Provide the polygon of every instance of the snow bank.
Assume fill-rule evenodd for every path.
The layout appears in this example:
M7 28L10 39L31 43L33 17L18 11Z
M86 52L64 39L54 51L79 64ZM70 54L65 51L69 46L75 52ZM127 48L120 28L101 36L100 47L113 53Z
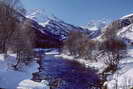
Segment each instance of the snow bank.
M112 75L108 76L107 80L108 78L108 83L107 86L108 84L108 89L115 89L117 85L117 88L120 89L131 89L129 88L133 87L133 58L132 60L133 54L133 49L128 49L128 56L120 61L119 70L118 70Z
M133 68L132 68L128 70L127 70L123 73L118 72L118 71L112 76L112 80L110 81L108 81L108 89L115 89L117 84L117 88L120 89L129 89L133 87L133 74L132 76L133 72Z
M41 82L40 83L32 81L33 80L25 80L21 82L17 88L18 89L50 89L49 85L48 87L48 82L44 80Z
M23 82L21 81L28 80L32 83L31 84L33 83L31 82L36 83L34 82L31 80L30 80L32 77L32 73L37 72L38 72L38 69L39 65L35 62L37 61L34 61L28 65L24 65L21 71L17 71L13 70L12 65L15 65L16 63L16 56L17 55L13 54L8 55L5 59L4 55L5 56L4 54L0 54L0 88L11 89L17 89L15 88L19 85L20 86ZM32 89L32 87L30 88L22 88L25 89ZM37 83L38 85L39 87L39 83ZM42 84L41 82L40 86ZM26 81L25 84L27 83ZM44 89L46 88L41 88ZM34 87L33 89L35 89ZM41 89L40 87L39 89Z

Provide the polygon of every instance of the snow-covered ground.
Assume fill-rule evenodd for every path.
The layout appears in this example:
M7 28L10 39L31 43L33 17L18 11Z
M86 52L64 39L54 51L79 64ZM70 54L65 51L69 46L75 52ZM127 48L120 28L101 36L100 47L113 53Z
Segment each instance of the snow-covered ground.
M17 88L18 89L50 89L48 84L50 84L45 80L44 80L41 82L40 83L32 81L33 80L25 80L21 82Z
M120 67L118 71L117 71L112 75L111 75L106 79L108 79L107 83L108 87L108 89L115 89L117 85L117 89L128 89L133 88L133 49L131 48L127 50L129 51L128 52L127 57L122 60L121 61L119 65L119 67Z
M21 71L17 71L13 70L13 68L11 66L16 64L16 56L17 55L13 54L8 55L5 59L4 54L0 54L0 88L9 89L16 89L18 86L18 89L49 89L47 85L43 83L38 83L34 82L31 80L30 80L32 77L32 73L37 72L38 72L38 69L39 65L35 62L37 61L34 61L28 65L26 65L28 66L24 65ZM23 87L26 86L28 87Z

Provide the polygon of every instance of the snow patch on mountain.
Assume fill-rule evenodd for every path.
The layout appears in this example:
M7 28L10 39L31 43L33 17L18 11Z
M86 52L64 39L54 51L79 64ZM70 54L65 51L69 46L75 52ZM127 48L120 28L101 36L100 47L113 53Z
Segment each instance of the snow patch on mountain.
M50 18L46 22L40 23L39 24L43 26L45 29L45 30L49 31L54 34L59 35L60 35L62 39L66 39L68 35L69 32L74 31L78 31L83 32L89 35L88 36L88 37L93 38L94 38L100 35L101 33L101 29L105 27L107 24L107 22L106 21L102 21L102 20L97 21L93 22L95 21L89 23L88 25L84 26L76 26L66 23L63 21L59 19L54 17L54 19Z
M76 26L69 24L65 22L53 15L52 16L48 16L41 13L43 13L42 10L38 9L34 10L31 10L29 13L28 12L26 17L36 21L44 28L40 29L39 29L42 33L46 31L58 36L60 36L58 37L62 40L67 39L69 32L74 31L78 31L83 32L89 35L88 36L88 37L93 38L94 38L100 35L101 33L101 29L105 26L106 26L109 21L105 19L104 20L102 19L103 20L94 21L94 20L89 22L86 26ZM39 20L41 19L43 18L43 20Z
M120 18L121 19L123 19L133 16L133 13L132 13L130 14L129 14Z
M66 23L63 21L59 19L54 17L54 20L53 18L49 18L47 21L42 23L43 22L40 23L38 23L44 27L44 30L51 32L51 33L56 35L61 36L61 38L62 40L67 38L69 33L69 32L74 31L79 31L87 33L88 33L90 32L86 29L84 29L80 27L76 26Z
M44 27L49 24L49 20L45 21L47 22L45 22L40 23L42 22L38 23Z
M126 42L127 43L132 43L133 41L133 24L129 24L131 25L124 27L121 29L120 30L117 34L119 37L123 38Z
M94 20L90 21L87 25L83 26L82 27L87 29L91 31L95 31L100 30L107 25L109 21L105 19L103 20Z
M47 21L49 17L45 14L44 15L45 11L46 10L38 9L31 9L33 10L29 10L26 15L26 19L27 18L34 20L38 22Z

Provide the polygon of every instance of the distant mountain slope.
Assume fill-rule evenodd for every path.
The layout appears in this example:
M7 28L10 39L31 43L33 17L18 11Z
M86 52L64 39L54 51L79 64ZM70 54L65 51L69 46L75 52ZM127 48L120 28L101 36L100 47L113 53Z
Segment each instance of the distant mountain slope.
M38 23L44 28L39 30L42 31L40 32L46 31L58 36L60 40L64 40L68 37L68 33L71 31L80 31L85 33L88 34L88 37L93 38L94 38L100 35L101 33L101 29L105 26L106 26L107 23L106 20L92 21L91 21L85 26L77 26L70 24L67 23L63 21L55 16L50 17L46 15L43 15L45 17L43 17L44 21L41 20L40 23L37 19L35 19L39 17L39 19L42 19L41 15L42 17L42 13L43 14L42 11L37 9L38 10L33 10L32 14L31 11L26 17L35 21L38 21Z
M133 24L129 24L131 25L125 27L120 30L122 31L119 31L117 35L124 39L127 43L132 43L133 41Z
M34 29L36 36L35 43L37 44L35 44L37 48L55 48L62 47L63 44L61 40L60 41L60 37L54 34L53 34L50 32L46 30L44 30L45 28L37 23L36 21L29 19L27 20L31 20L30 21L32 24L32 28Z
M38 13L38 11L37 11L32 14L28 16L27 16L32 22L34 28L36 29L37 37L39 37L37 42L38 44L38 41L43 43L44 41L45 45L50 43L52 46L52 44L59 45L63 44L63 40L67 39L68 35L69 32L74 31L80 31L85 33L88 34L89 39L90 38L94 38L94 39L98 37L102 37L102 36L106 30L106 28L110 28L108 29L113 30L115 29L111 28L116 26L118 30L119 30L117 34L120 35L118 36L124 39L129 40L131 39L131 31L124 30L127 29L132 28L133 18L133 14L131 14L124 16L121 18L112 22L113 23L107 24L109 23L105 21L107 20L91 21L85 26L75 26L67 23L63 21L56 17L51 18L46 16L45 22L37 22L33 19L36 17L36 13ZM129 38L129 33L130 33L130 37ZM128 36L126 35L127 33L128 35ZM46 40L43 40L44 39Z
M118 33L116 34L123 39L126 43L132 44L133 40L133 14L129 14L129 15L124 16L118 20L120 24L120 28Z
M54 34L60 36L62 40L66 39L68 35L69 32L72 31L77 31L75 30L79 31L84 32L87 34L91 33L90 32L89 30L85 29L84 29L80 27L65 23L66 22L58 20L52 19L50 19L44 23L40 23L40 26L41 24L44 28L43 32L44 31L49 31Z
M117 34L117 36L123 39L127 42L132 42L133 41L131 34L132 36L133 33L132 32L133 28L132 30L133 26L132 28L133 24L133 15L132 14L124 16L123 17L117 20L116 20L109 24L104 27L104 31L103 29L99 38L100 39L102 39L105 33L106 32L110 33L109 34L114 31L116 32L113 34ZM131 40L132 38L132 41Z
M100 35L101 33L101 29L105 26L107 25L103 22L100 22L100 21L96 23L89 23L89 25L85 26L76 26L63 22L65 21L59 20L57 19L59 18L54 19L50 19L50 17L46 22L42 23L39 24L42 25L45 29L43 30L49 31L54 34L57 35L59 35L62 40L66 39L68 37L68 33L72 31L78 31L83 32L89 35L87 36L90 38L94 38Z
M103 20L95 20L89 21L89 23L87 25L83 26L82 27L87 29L91 31L95 31L100 30L104 27L109 23L109 20L105 19L101 19Z

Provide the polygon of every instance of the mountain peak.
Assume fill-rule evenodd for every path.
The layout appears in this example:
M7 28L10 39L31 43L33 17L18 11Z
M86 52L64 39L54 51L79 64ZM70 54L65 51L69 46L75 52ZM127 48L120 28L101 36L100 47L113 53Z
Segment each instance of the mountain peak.
M45 14L44 15L45 10L39 9L31 9L33 10L29 10L26 15L27 18L34 20L38 22L47 21L49 17Z
M103 19L105 20L94 20L90 21L87 25L83 26L82 27L92 31L95 31L99 30L107 25L108 21L109 20Z

